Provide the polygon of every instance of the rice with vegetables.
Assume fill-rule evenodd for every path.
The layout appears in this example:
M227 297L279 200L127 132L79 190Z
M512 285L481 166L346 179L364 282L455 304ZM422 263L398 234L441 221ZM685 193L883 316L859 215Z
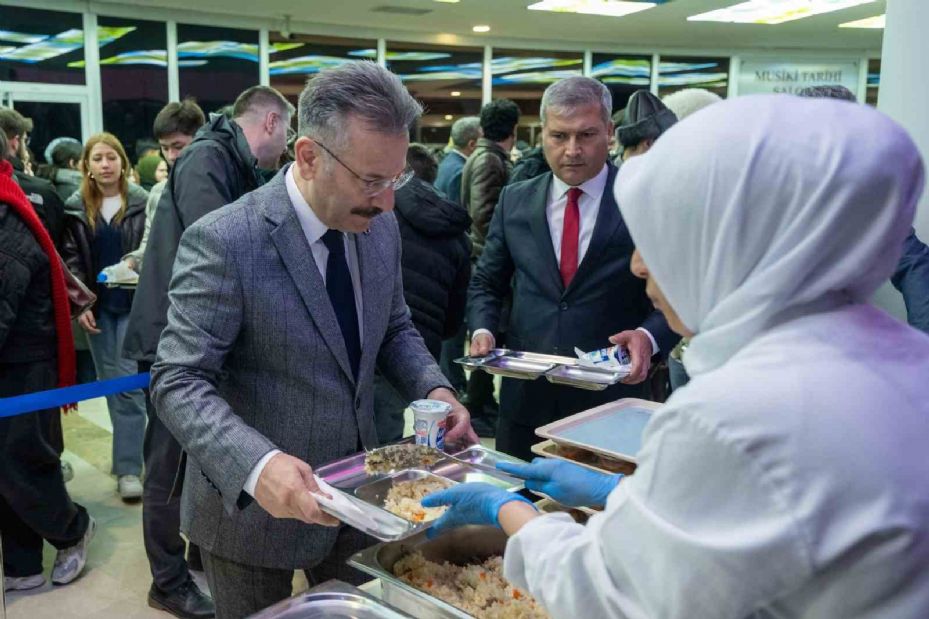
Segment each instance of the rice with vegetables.
M401 558L393 567L393 574L411 585L462 610L478 619L548 619L549 615L544 610L531 596L509 584L503 577L502 556L491 557L478 564L459 566L447 562L437 563L425 559L421 553L417 552Z
M388 492L385 502L384 508L396 515L416 523L427 522L437 519L446 511L447 507L443 506L432 508L423 507L420 502L422 498L433 492L445 489L451 486L451 482L433 477L424 479L401 481L395 481Z

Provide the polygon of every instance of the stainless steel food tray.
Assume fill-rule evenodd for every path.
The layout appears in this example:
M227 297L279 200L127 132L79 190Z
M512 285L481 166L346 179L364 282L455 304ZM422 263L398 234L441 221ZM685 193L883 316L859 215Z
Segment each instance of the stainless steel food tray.
M317 468L315 473L336 491L340 492L357 508L363 511L368 517L366 523L357 527L381 541L398 541L418 534L431 526L431 522L414 523L395 515L383 508L384 498L394 480L404 480L409 473L417 471L438 476L456 483L485 482L509 491L516 491L524 488L524 481L496 470L491 466L473 461L494 462L509 458L504 454L476 445L454 454L437 453L439 460L431 466L413 467L388 474L369 475L364 468L366 452L357 453Z
M569 447L575 453L566 453L566 448L548 439L532 446L531 450L534 454L544 457L566 461L599 472L608 474L621 473L625 475L632 475L636 469L636 464L615 458L610 458L584 449Z
M404 541L378 544L352 556L348 562L351 566L382 580L382 599L391 605L420 619L472 619L471 615L408 584L393 574L393 565L406 554L419 550L426 559L439 562L446 561L460 565L482 561L490 556L503 555L508 537L498 528L481 526L467 526L452 530L432 540L427 540L423 533Z
M628 371L612 371L583 367L576 365L559 365L546 373L545 377L550 382L595 391L601 391L619 382L628 375Z
M653 411L660 407L660 403L634 398L625 398L576 414L538 428L535 433L540 437L554 441L558 445L583 449L609 458L636 463L636 454L641 446L642 434Z
M599 391L619 382L629 374L626 370L618 370L614 371L582 367L577 358L503 349L494 349L485 357L467 356L454 361L470 370L482 370L488 373L517 379L534 380L544 376L550 382L590 390Z
M416 616L406 614L384 602L357 588L341 581L332 580L322 584L302 594L289 598L253 615L250 619L366 619L409 619Z

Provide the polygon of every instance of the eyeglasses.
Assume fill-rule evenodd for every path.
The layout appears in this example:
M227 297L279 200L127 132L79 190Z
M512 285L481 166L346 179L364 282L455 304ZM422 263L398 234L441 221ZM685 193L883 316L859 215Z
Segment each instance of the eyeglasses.
M374 180L364 178L347 165L341 160L329 149L323 144L314 138L314 142L318 145L334 159L364 184L364 194L369 197L375 196L392 187L396 191L405 185L414 175L414 171L408 166L398 175L389 179L378 179Z

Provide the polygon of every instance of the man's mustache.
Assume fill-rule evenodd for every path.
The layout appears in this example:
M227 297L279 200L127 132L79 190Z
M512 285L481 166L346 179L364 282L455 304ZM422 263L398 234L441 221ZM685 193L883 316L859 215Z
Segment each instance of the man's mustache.
M383 213L382 209L376 207L364 208L358 207L351 210L352 214L364 217L370 219L378 216Z

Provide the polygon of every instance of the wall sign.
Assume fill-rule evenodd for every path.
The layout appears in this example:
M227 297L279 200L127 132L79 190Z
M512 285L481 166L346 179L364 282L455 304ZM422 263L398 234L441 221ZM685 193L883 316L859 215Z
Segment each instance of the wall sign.
M738 79L738 95L759 94L794 94L805 87L825 85L843 85L858 97L859 83L859 61L854 60L845 62L813 61L778 61L767 59L742 58Z

